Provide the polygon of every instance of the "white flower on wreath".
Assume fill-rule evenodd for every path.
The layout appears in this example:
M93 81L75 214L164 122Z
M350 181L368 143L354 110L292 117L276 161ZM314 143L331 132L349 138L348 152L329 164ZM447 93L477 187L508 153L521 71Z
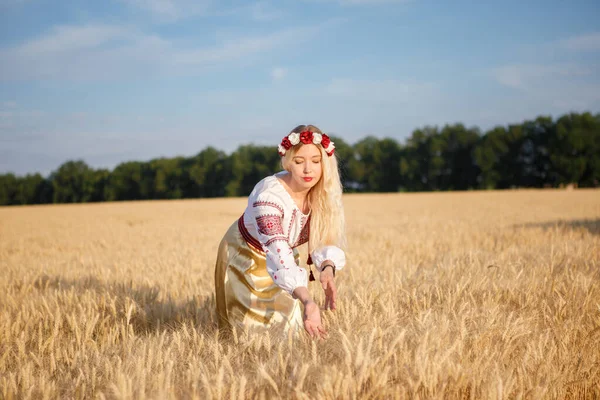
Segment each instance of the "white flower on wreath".
M291 144L293 145L297 145L300 141L300 137L299 133L293 132L288 135L288 138Z
M279 146L278 144L278 151L280 154L284 154L286 153L286 149L280 144Z
M330 144L327 149L325 149L328 153L335 149L335 147L333 143L334 142L330 142Z
M313 133L313 143L316 144L320 144L322 140L322 135L319 133L315 133L317 132Z

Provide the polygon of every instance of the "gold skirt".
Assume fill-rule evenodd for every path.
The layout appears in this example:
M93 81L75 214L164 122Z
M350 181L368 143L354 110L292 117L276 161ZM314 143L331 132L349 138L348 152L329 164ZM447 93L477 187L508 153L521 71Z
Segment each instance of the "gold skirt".
M217 310L220 328L227 329L234 327L238 329L264 330L280 326L285 331L291 330L298 331L303 325L302 313L300 302L276 285L267 271L266 264L266 257L264 252L247 243L240 231L239 220L228 229L219 246L215 270L215 286ZM294 254L297 263L299 258L298 252L294 248Z

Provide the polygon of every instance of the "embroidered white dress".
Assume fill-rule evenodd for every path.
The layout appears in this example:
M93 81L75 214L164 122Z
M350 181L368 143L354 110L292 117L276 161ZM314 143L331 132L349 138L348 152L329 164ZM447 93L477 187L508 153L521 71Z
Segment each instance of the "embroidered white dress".
M221 242L215 272L216 301L221 326L254 326L269 327L275 324L283 323L288 328L297 328L302 326L302 314L299 301L293 299L291 294L295 288L308 285L308 274L305 268L300 267L297 247L307 242L310 234L310 213L304 214L297 206L279 179L288 172L283 171L260 181L249 196L246 209L242 217L232 225ZM330 259L339 271L346 263L344 251L335 246L325 246L310 253L315 269L320 271L322 262Z

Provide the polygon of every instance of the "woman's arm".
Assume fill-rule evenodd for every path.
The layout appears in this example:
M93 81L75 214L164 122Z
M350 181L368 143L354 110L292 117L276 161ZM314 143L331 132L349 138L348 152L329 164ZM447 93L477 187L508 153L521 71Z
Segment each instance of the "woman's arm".
M307 287L308 283L306 270L297 265L292 249L289 244L283 228L284 210L283 205L279 204L268 198L263 199L259 198L257 201L253 203L251 220L255 227L257 234L257 239L260 243L265 254L267 271L277 285L290 294L298 287Z
M325 309L335 310L336 308L337 289L334 281L335 273L335 264L330 260L326 260L321 263L321 270L319 279L323 289L325 293Z
M311 336L311 337L324 338L326 334L326 331L322 325L319 307L312 299L308 290L306 287L297 287L293 292L293 296L301 301L304 306L304 326L306 330Z
M316 268L320 273L320 281L325 294L325 309L336 310L337 291L334 279L336 271L341 269L345 266L346 262L345 254L343 250L336 246L329 245L315 250L311 253L311 258L314 263Z

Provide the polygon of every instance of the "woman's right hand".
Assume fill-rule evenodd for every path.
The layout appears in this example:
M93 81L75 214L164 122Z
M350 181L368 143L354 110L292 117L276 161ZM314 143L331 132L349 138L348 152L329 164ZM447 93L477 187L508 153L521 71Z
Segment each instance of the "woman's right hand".
M312 338L324 338L326 334L326 331L322 325L319 306L312 300L307 287L302 287L300 286L295 289L292 294L294 298L300 300L304 306L304 311L303 320L305 329Z
M326 334L326 330L322 325L319 306L312 300L305 303L304 308L304 326L305 330L309 333L311 337L316 338L324 338Z

